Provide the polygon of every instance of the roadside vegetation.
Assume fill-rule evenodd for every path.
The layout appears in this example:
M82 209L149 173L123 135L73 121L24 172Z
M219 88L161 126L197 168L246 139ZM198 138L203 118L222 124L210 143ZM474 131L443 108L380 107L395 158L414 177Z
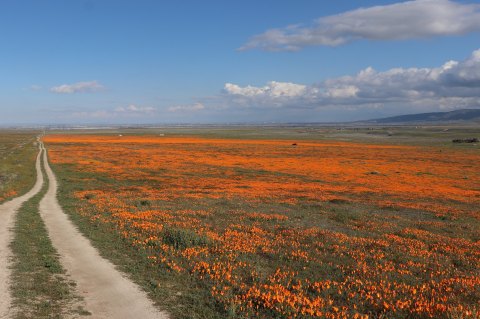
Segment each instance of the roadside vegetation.
M15 236L11 244L11 248L15 257L12 267L12 293L14 300L15 318L63 318L74 315L89 315L77 303L81 300L74 293L74 283L68 280L61 265L56 251L53 247L44 224L39 213L39 204L48 189L48 179L45 179L41 191L31 199L22 205L17 214L14 232Z
M0 203L11 198L21 195L30 189L34 184L36 175L35 170L35 160L38 150L36 143L36 137L39 132L32 132L14 131L0 130Z
M165 308L177 318L475 318L479 316L480 284L480 177L476 163L480 161L480 151L477 145L454 147L442 136L437 140L429 132L428 142L412 146L389 142L387 135L373 144L362 135L362 142L261 138L228 138L192 136L138 135L51 135L45 137L51 161L61 184L58 196L65 210L100 251L146 289L159 306Z
M45 179L42 189L38 194L24 204L17 213L14 232L15 236L11 246L14 257L11 288L14 300L13 305L15 310L14 318L63 318L89 314L76 304L81 300L74 293L74 283L67 278L61 265L56 251L53 247L44 224L39 213L39 203L48 189L48 179Z

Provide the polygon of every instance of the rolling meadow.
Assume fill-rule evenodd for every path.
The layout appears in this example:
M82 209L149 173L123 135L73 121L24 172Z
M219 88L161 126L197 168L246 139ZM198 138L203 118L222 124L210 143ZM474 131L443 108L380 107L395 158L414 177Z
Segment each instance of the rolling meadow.
M113 0L49 1L1 1L0 26L2 37L0 96L0 319L480 319L480 0L260 1L117 1Z
M152 299L178 318L478 318L480 314L480 177L478 148L430 143L404 144L378 140L347 141L322 139L295 139L268 137L155 134L52 134L44 137L50 160L60 183L59 199L66 212L106 258L110 259L146 290Z

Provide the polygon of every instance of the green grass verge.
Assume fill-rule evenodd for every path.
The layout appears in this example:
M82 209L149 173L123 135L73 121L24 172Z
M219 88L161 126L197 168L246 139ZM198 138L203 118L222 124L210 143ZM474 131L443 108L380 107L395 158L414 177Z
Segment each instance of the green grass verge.
M34 184L36 175L34 162L38 151L35 141L38 132L30 132L4 131L0 130L0 203L22 194L29 190Z
M76 304L81 300L74 292L74 283L67 278L59 260L58 255L51 242L44 224L39 213L39 203L48 189L48 180L46 180L40 192L30 200L24 204L18 212L15 227L15 237L11 245L15 257L13 266L12 283L13 302L15 309L15 318L65 318L65 316L75 314L80 315L89 314Z
M139 250L123 239L117 231L106 224L96 223L77 213L78 201L71 195L80 186L76 183L75 172L71 175L58 166L53 166L59 182L58 198L63 209L78 228L91 242L94 247L98 249L100 255L113 263L132 280L146 291L149 296L161 310L167 311L172 318L183 319L219 319L236 318L229 315L221 306L216 304L209 291L191 276L172 273L165 268L154 265L147 259L147 252ZM177 243L177 238L186 234L176 229L170 229L165 239L168 242L174 242L178 245L186 245L195 240L190 237Z

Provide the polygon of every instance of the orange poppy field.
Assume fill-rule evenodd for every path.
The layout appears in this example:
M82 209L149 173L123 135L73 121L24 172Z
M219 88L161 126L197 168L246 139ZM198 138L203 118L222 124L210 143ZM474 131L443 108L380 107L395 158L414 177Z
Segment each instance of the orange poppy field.
M193 302L194 294L190 297L178 291L176 299L157 298L157 302L173 309L176 303L191 303L192 309L207 308L219 318L480 318L480 154L479 150L436 146L379 144L321 140L301 140L209 138L199 136L117 135L48 135L44 137L50 160L62 186L59 200L73 202L67 212L94 230L105 231L118 245L138 252L139 262L159 273L167 273L173 282L177 278L202 293L202 302ZM157 289L174 289L165 284Z

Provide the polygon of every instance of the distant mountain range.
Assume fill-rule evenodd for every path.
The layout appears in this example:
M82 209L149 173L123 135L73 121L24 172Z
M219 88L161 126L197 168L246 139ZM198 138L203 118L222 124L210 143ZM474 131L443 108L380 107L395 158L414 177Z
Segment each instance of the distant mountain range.
M369 120L362 122L381 124L397 124L420 123L431 123L436 122L440 123L461 122L480 122L480 109L461 109L453 111L445 112L437 112L414 114L403 115Z

